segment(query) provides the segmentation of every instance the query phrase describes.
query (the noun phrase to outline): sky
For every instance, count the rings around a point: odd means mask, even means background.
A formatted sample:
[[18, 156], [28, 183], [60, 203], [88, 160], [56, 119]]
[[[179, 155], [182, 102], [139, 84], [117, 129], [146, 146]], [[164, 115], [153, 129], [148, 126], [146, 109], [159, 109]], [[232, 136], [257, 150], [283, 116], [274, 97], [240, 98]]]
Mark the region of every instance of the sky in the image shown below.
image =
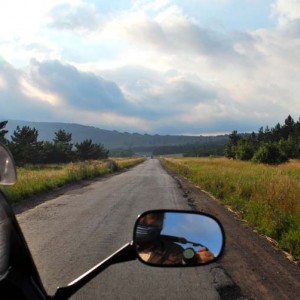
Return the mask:
[[[178, 213], [165, 213], [164, 226], [161, 234], [184, 238], [188, 241], [195, 243], [199, 243], [206, 247], [216, 256], [220, 254], [225, 241], [223, 235], [222, 231], [218, 223], [213, 219], [207, 216], [203, 215], [194, 214]], [[201, 246], [194, 246], [190, 243], [183, 244], [179, 243], [184, 249], [189, 248], [194, 248], [195, 252], [199, 250]]]
[[141, 133], [158, 134], [216, 135], [233, 131], [246, 132], [256, 131], [262, 126], [275, 126], [278, 122], [282, 124], [289, 114], [297, 121], [300, 115], [300, 0], [187, 0], [183, 1], [161, 0], [154, 1], [138, 0], [89, 0], [26, 0], [0, 1], [0, 119], [75, 123], [94, 126], [104, 129]]

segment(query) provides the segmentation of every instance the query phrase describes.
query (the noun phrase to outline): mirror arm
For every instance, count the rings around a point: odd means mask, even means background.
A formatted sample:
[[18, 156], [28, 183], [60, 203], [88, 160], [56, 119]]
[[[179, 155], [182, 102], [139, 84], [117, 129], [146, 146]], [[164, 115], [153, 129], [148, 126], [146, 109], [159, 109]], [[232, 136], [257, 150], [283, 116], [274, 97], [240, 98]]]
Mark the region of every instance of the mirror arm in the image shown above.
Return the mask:
[[79, 277], [70, 283], [65, 287], [58, 287], [56, 292], [52, 299], [67, 299], [71, 296], [87, 283], [100, 273], [100, 272], [104, 270], [108, 267], [113, 264], [134, 260], [138, 257], [132, 242], [126, 244], [110, 256]]

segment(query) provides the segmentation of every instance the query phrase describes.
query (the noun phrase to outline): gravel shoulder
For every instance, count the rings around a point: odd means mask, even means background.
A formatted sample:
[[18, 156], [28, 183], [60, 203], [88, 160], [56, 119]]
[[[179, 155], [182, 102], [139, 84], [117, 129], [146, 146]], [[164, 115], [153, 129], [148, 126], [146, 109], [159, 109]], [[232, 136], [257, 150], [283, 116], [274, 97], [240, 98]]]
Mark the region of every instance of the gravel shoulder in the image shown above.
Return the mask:
[[171, 174], [177, 181], [191, 208], [196, 210], [205, 212], [216, 216], [223, 224], [226, 236], [226, 243], [225, 252], [220, 263], [237, 286], [235, 290], [235, 295], [227, 294], [226, 290], [223, 291], [223, 299], [299, 299], [300, 283], [300, 267], [294, 262], [288, 259], [285, 253], [279, 250], [265, 237], [260, 235], [244, 221], [238, 219], [235, 213], [231, 211], [224, 206], [216, 199], [207, 193], [201, 190], [184, 178]]

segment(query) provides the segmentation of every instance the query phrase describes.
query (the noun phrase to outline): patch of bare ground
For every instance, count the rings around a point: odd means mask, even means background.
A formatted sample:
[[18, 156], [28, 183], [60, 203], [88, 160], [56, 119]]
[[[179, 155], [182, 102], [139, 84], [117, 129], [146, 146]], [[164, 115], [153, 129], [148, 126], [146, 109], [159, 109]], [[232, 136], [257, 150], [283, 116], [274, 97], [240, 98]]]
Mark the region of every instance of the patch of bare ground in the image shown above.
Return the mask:
[[300, 289], [300, 269], [298, 264], [288, 259], [286, 254], [276, 248], [273, 241], [265, 237], [260, 235], [244, 221], [239, 219], [237, 214], [224, 206], [216, 199], [207, 193], [201, 190], [184, 178], [171, 174], [175, 179], [191, 209], [211, 214], [218, 218], [223, 225], [226, 237], [226, 244], [224, 254], [219, 262], [229, 276], [236, 285], [218, 290], [222, 299], [300, 299], [299, 293]]

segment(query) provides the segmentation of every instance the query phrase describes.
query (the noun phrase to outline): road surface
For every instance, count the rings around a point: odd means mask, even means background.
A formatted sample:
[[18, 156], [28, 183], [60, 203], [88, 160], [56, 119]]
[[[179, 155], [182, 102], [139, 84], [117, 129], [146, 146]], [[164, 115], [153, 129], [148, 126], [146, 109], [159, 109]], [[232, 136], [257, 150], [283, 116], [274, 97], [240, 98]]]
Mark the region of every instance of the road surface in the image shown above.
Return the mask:
[[[244, 222], [238, 219], [235, 214], [229, 211], [216, 200], [181, 177], [167, 174], [156, 159], [149, 159], [144, 163], [124, 173], [100, 179], [84, 186], [69, 187], [57, 197], [49, 196], [40, 199], [43, 203], [38, 205], [25, 203], [15, 209], [21, 212], [17, 216], [31, 249], [43, 282], [48, 292], [53, 295], [57, 286], [65, 285], [132, 239], [132, 227], [138, 214], [145, 210], [159, 208], [186, 209], [194, 209], [215, 215], [223, 224], [226, 235], [226, 246], [224, 255], [220, 262], [204, 267], [177, 269], [152, 268], [135, 261], [115, 265], [106, 270], [75, 295], [72, 299], [224, 299], [299, 299], [300, 283], [300, 273], [299, 266], [289, 260], [265, 238], [258, 234]], [[26, 209], [27, 204], [34, 208]]]
[[[56, 287], [65, 285], [111, 254], [126, 243], [132, 240], [132, 228], [138, 214], [146, 210], [159, 208], [182, 209], [192, 210], [176, 181], [164, 171], [158, 160], [149, 158], [146, 162], [124, 173], [98, 180], [85, 186], [77, 187], [68, 190], [59, 196], [18, 214], [17, 217], [33, 255], [35, 261], [45, 287], [49, 294], [54, 294]], [[221, 299], [215, 287], [227, 284], [218, 264], [213, 264], [205, 267], [172, 269], [155, 268], [144, 265], [137, 261], [133, 261], [111, 266], [78, 292], [72, 299], [207, 299]]]

